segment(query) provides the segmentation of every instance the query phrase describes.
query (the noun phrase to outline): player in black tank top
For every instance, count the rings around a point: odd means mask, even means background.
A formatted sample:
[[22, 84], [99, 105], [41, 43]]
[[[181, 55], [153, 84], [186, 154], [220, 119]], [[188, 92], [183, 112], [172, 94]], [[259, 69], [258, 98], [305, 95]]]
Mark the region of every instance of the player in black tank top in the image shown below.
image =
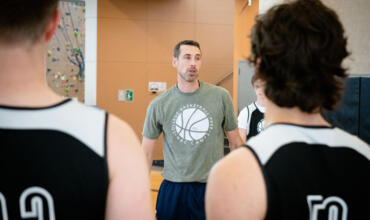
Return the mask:
[[8, 214], [2, 213], [3, 217], [7, 216], [19, 219], [29, 216], [38, 217], [30, 204], [31, 200], [41, 199], [39, 205], [44, 209], [45, 217], [63, 219], [104, 219], [105, 213], [105, 207], [108, 185], [108, 170], [106, 154], [106, 121], [107, 117], [104, 111], [86, 107], [70, 99], [53, 106], [41, 108], [27, 108], [0, 106], [0, 138], [1, 142], [0, 155], [0, 172], [2, 176], [0, 186], [0, 194], [4, 198], [0, 205], [3, 209], [7, 206]]
[[319, 112], [323, 109], [333, 109], [340, 98], [346, 71], [341, 65], [344, 59], [348, 55], [344, 30], [335, 12], [324, 5], [318, 0], [295, 0], [275, 6], [256, 18], [256, 23], [252, 29], [251, 37], [252, 53], [250, 60], [256, 67], [256, 76], [265, 83], [264, 92], [266, 96], [265, 128], [263, 132], [247, 141], [247, 147], [239, 149], [229, 154], [213, 167], [208, 180], [206, 195], [206, 213], [208, 219], [271, 219], [294, 220], [300, 219], [323, 220], [370, 219], [370, 146], [359, 138], [329, 124]]
[[246, 107], [241, 110], [238, 117], [238, 123], [239, 133], [244, 143], [251, 138], [256, 135], [263, 131], [264, 127], [264, 114], [265, 96], [263, 92], [263, 82], [256, 77], [254, 74], [251, 79], [251, 83], [253, 87], [257, 97], [256, 101], [250, 104]]
[[336, 215], [340, 219], [367, 219], [364, 211], [369, 205], [369, 198], [363, 200], [363, 196], [369, 195], [370, 175], [366, 170], [370, 171], [370, 147], [358, 138], [349, 134], [338, 128], [323, 126], [300, 126], [292, 124], [273, 124], [260, 135], [248, 142], [248, 146], [258, 159], [265, 179], [268, 198], [268, 203], [266, 219], [307, 219], [307, 215], [312, 219], [327, 219], [330, 215], [333, 219]]
[[[251, 119], [249, 128], [249, 132], [247, 136], [247, 140], [248, 140], [252, 137], [255, 136], [260, 133], [263, 129], [263, 124], [264, 114], [259, 110], [257, 106], [256, 106], [254, 111], [251, 114]], [[255, 106], [255, 103], [254, 104]]]
[[45, 57], [47, 49], [59, 22], [58, 0], [14, 0], [0, 2], [0, 176], [0, 219], [6, 220], [27, 219], [72, 220], [93, 219], [154, 219], [150, 194], [149, 176], [144, 153], [132, 128], [115, 116], [93, 107], [89, 107], [70, 99], [63, 98], [52, 91], [46, 83], [46, 66]]

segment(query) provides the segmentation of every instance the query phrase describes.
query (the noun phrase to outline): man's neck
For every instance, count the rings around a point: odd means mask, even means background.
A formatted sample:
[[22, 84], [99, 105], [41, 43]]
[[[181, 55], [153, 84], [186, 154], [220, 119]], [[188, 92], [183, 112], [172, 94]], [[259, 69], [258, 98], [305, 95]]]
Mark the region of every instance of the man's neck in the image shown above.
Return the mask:
[[275, 105], [269, 105], [267, 106], [266, 107], [266, 111], [264, 115], [265, 119], [266, 127], [271, 124], [280, 123], [288, 123], [300, 125], [311, 126], [330, 126], [330, 124], [326, 121], [324, 119], [320, 113], [321, 112], [310, 113], [306, 113], [301, 111], [298, 107], [290, 108], [285, 108], [279, 107]]
[[2, 94], [0, 97], [0, 104], [14, 106], [46, 106], [60, 101], [63, 99], [54, 93], [47, 85], [46, 80], [46, 76], [45, 69], [46, 71], [45, 58], [42, 48], [32, 47], [8, 46], [0, 45], [0, 93]]
[[194, 80], [193, 82], [189, 82], [182, 80], [178, 80], [177, 86], [180, 91], [184, 93], [192, 93], [196, 91], [200, 86], [200, 84], [199, 80]]

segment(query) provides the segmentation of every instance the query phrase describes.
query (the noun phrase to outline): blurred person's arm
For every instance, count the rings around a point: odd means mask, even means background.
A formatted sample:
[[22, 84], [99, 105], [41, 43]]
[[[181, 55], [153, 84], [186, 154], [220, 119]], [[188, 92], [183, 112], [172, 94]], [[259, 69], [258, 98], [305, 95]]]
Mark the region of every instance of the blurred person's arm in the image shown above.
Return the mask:
[[252, 152], [246, 148], [241, 148], [232, 152], [215, 164], [210, 173], [207, 183], [205, 202], [206, 206], [206, 215], [208, 220], [226, 220], [230, 219], [237, 220], [241, 219], [260, 220], [264, 219], [267, 211], [267, 197], [266, 188], [261, 168], [258, 162]]
[[106, 212], [105, 219], [109, 220], [116, 219], [154, 219], [150, 190], [150, 182], [144, 153], [134, 132], [129, 125], [123, 122], [113, 115], [109, 115], [107, 135], [107, 156], [109, 171], [109, 185], [107, 199]]

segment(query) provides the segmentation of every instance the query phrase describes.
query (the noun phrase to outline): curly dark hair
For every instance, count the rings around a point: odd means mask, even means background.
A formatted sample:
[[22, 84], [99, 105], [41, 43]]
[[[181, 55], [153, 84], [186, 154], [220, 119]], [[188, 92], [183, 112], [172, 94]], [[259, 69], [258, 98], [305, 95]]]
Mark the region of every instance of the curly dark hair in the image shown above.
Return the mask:
[[191, 40], [184, 40], [180, 42], [175, 45], [173, 53], [173, 57], [178, 58], [180, 54], [180, 49], [181, 45], [188, 45], [197, 47], [200, 51], [201, 50], [200, 48], [200, 44], [198, 42]]
[[344, 35], [344, 29], [336, 13], [324, 5], [318, 0], [298, 0], [293, 2], [281, 4], [272, 8], [265, 14], [256, 17], [256, 22], [251, 32], [251, 44], [252, 54], [248, 60], [256, 65], [256, 73], [266, 84], [265, 93], [268, 98], [280, 107], [298, 107], [304, 112], [311, 113], [325, 109], [332, 110], [340, 99], [343, 86], [343, 81], [347, 76], [346, 69], [342, 67], [342, 60], [349, 55], [346, 47], [347, 39]]
[[29, 41], [33, 43], [38, 40], [41, 36], [42, 32], [45, 31], [46, 27], [52, 16], [57, 10], [59, 0], [4, 0], [0, 2], [0, 40], [7, 43], [13, 43], [21, 41]]

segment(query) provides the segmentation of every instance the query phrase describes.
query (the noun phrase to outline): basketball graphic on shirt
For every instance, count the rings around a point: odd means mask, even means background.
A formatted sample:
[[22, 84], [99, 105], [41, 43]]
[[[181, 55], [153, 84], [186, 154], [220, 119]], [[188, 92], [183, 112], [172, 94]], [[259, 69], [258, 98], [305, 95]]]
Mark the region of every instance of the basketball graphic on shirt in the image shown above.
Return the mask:
[[195, 104], [190, 104], [192, 105], [187, 105], [181, 108], [176, 114], [173, 121], [174, 122], [173, 129], [174, 132], [178, 138], [180, 140], [184, 142], [202, 142], [207, 135], [209, 135], [210, 129], [212, 129], [213, 125], [208, 113], [204, 108], [199, 105]]

